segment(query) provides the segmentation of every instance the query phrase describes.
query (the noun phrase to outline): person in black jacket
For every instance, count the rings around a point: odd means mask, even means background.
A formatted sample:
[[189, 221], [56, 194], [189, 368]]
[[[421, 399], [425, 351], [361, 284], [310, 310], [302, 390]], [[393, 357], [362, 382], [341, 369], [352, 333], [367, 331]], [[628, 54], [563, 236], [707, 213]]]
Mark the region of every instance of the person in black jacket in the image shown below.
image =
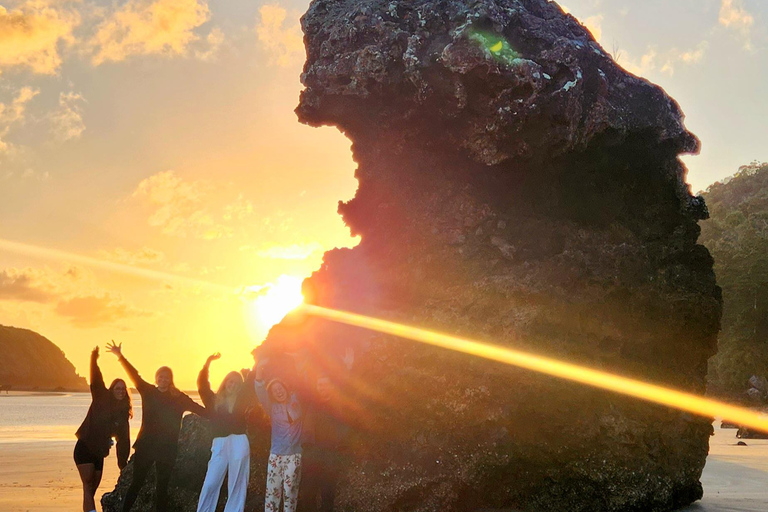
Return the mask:
[[334, 396], [336, 390], [328, 375], [319, 375], [313, 393], [305, 398], [308, 411], [304, 421], [303, 444], [303, 465], [302, 486], [298, 508], [298, 512], [333, 512], [336, 489], [343, 463], [343, 457], [351, 430], [344, 420], [344, 415], [338, 399]]
[[95, 493], [101, 481], [104, 463], [104, 459], [109, 453], [113, 437], [117, 438], [117, 463], [121, 470], [126, 465], [130, 449], [130, 433], [129, 420], [132, 416], [132, 405], [125, 381], [121, 379], [115, 379], [107, 389], [98, 364], [99, 348], [95, 347], [91, 353], [90, 370], [90, 388], [92, 399], [87, 415], [76, 433], [78, 439], [74, 451], [74, 458], [83, 486], [83, 512], [95, 512]]
[[165, 366], [158, 369], [155, 375], [155, 386], [142, 379], [137, 370], [122, 356], [121, 345], [113, 343], [106, 348], [116, 356], [141, 395], [142, 401], [142, 424], [134, 445], [133, 470], [133, 479], [123, 502], [122, 512], [128, 512], [134, 503], [152, 465], [156, 467], [156, 487], [155, 506], [157, 512], [167, 512], [167, 491], [171, 473], [176, 458], [181, 420], [184, 412], [189, 411], [207, 418], [205, 409], [175, 387], [171, 369]]
[[251, 371], [244, 381], [240, 373], [233, 371], [226, 375], [216, 394], [212, 391], [209, 380], [209, 367], [211, 362], [220, 358], [220, 353], [215, 353], [208, 358], [199, 374], [197, 383], [200, 396], [209, 414], [213, 436], [210, 460], [198, 503], [197, 512], [214, 512], [218, 501], [220, 491], [224, 478], [228, 475], [228, 496], [224, 512], [243, 512], [245, 504], [250, 471], [250, 446], [246, 432], [248, 415], [256, 400], [254, 385], [254, 375]]

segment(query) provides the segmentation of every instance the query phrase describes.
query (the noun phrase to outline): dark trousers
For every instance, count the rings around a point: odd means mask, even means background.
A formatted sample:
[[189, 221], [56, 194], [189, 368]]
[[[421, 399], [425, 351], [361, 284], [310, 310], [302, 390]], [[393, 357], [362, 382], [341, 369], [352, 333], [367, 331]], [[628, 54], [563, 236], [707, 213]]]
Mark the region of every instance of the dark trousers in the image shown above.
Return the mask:
[[133, 467], [133, 478], [128, 490], [123, 501], [122, 512], [129, 512], [137, 497], [139, 492], [145, 481], [153, 463], [155, 464], [156, 474], [156, 483], [155, 510], [158, 512], [167, 512], [167, 492], [173, 464], [156, 460], [151, 453], [137, 452], [134, 454]]
[[313, 447], [305, 447], [302, 457], [302, 478], [297, 512], [333, 512], [335, 496], [340, 470], [340, 455], [338, 451]]

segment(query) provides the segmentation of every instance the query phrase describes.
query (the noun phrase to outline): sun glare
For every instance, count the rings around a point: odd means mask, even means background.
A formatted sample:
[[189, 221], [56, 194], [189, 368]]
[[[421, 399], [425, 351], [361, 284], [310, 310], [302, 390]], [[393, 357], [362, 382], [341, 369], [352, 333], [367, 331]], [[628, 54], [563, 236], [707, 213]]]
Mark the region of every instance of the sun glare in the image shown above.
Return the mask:
[[302, 304], [304, 299], [300, 289], [304, 278], [295, 276], [281, 275], [277, 280], [258, 289], [248, 290], [255, 295], [251, 303], [251, 313], [261, 328], [267, 331], [274, 325], [280, 322], [288, 313]]

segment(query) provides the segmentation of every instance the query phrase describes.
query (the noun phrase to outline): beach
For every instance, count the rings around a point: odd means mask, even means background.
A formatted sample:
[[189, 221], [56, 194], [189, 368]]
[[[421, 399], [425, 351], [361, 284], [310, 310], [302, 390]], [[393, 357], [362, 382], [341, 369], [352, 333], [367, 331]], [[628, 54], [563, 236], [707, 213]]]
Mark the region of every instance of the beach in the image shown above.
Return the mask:
[[[55, 394], [12, 393], [0, 397], [0, 512], [68, 512], [81, 510], [81, 495], [80, 482], [72, 456], [75, 441], [74, 433], [87, 410], [90, 399], [87, 393]], [[720, 421], [715, 421], [715, 435], [710, 440], [710, 453], [702, 478], [704, 489], [704, 499], [684, 509], [687, 512], [765, 512], [768, 507], [768, 440], [743, 440], [748, 446], [739, 446], [734, 429], [719, 429]], [[114, 450], [105, 461], [103, 479], [96, 498], [113, 489], [119, 475]], [[138, 415], [132, 421], [132, 436], [136, 435], [140, 421], [140, 400], [134, 395]]]

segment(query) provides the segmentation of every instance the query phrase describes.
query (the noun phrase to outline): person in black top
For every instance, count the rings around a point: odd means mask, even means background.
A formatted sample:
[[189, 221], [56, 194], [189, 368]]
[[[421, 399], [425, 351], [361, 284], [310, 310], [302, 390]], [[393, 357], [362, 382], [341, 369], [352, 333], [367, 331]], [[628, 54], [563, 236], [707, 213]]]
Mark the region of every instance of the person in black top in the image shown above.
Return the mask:
[[105, 457], [109, 454], [113, 436], [117, 439], [117, 463], [121, 470], [126, 465], [130, 449], [130, 434], [129, 420], [132, 416], [132, 405], [125, 381], [121, 379], [115, 379], [107, 389], [98, 364], [99, 348], [95, 347], [91, 353], [90, 368], [90, 388], [92, 399], [87, 415], [76, 433], [78, 439], [74, 451], [74, 458], [83, 486], [83, 512], [95, 512], [95, 493], [101, 481]]
[[246, 431], [249, 411], [255, 404], [254, 376], [251, 371], [244, 381], [240, 373], [233, 371], [226, 375], [216, 394], [212, 391], [209, 380], [209, 367], [211, 362], [220, 358], [220, 353], [215, 353], [208, 358], [199, 374], [197, 383], [200, 396], [209, 414], [213, 436], [210, 461], [198, 503], [197, 512], [215, 512], [223, 480], [228, 472], [228, 497], [224, 512], [242, 512], [245, 506], [250, 470], [250, 446]]
[[354, 351], [350, 346], [341, 361], [331, 360], [329, 368], [314, 375], [313, 384], [304, 397], [307, 413], [304, 421], [303, 440], [303, 465], [302, 486], [300, 494], [298, 512], [333, 512], [337, 485], [348, 446], [351, 429], [348, 423], [349, 415], [344, 406], [344, 393], [330, 377], [331, 373], [342, 381], [347, 380], [354, 364]]
[[305, 419], [303, 437], [303, 464], [302, 487], [299, 500], [298, 512], [333, 512], [336, 489], [343, 462], [343, 456], [351, 430], [344, 420], [341, 406], [335, 392], [335, 388], [328, 375], [321, 375], [317, 377], [315, 389], [305, 399], [308, 411]]
[[142, 401], [142, 424], [134, 445], [133, 479], [124, 499], [122, 511], [128, 512], [134, 503], [152, 465], [155, 465], [157, 481], [155, 503], [157, 512], [167, 512], [167, 491], [172, 468], [176, 458], [181, 420], [184, 412], [189, 411], [207, 418], [205, 409], [175, 387], [171, 369], [165, 366], [158, 369], [155, 375], [155, 386], [142, 379], [137, 370], [122, 356], [121, 345], [113, 343], [106, 348], [116, 356], [141, 395]]

